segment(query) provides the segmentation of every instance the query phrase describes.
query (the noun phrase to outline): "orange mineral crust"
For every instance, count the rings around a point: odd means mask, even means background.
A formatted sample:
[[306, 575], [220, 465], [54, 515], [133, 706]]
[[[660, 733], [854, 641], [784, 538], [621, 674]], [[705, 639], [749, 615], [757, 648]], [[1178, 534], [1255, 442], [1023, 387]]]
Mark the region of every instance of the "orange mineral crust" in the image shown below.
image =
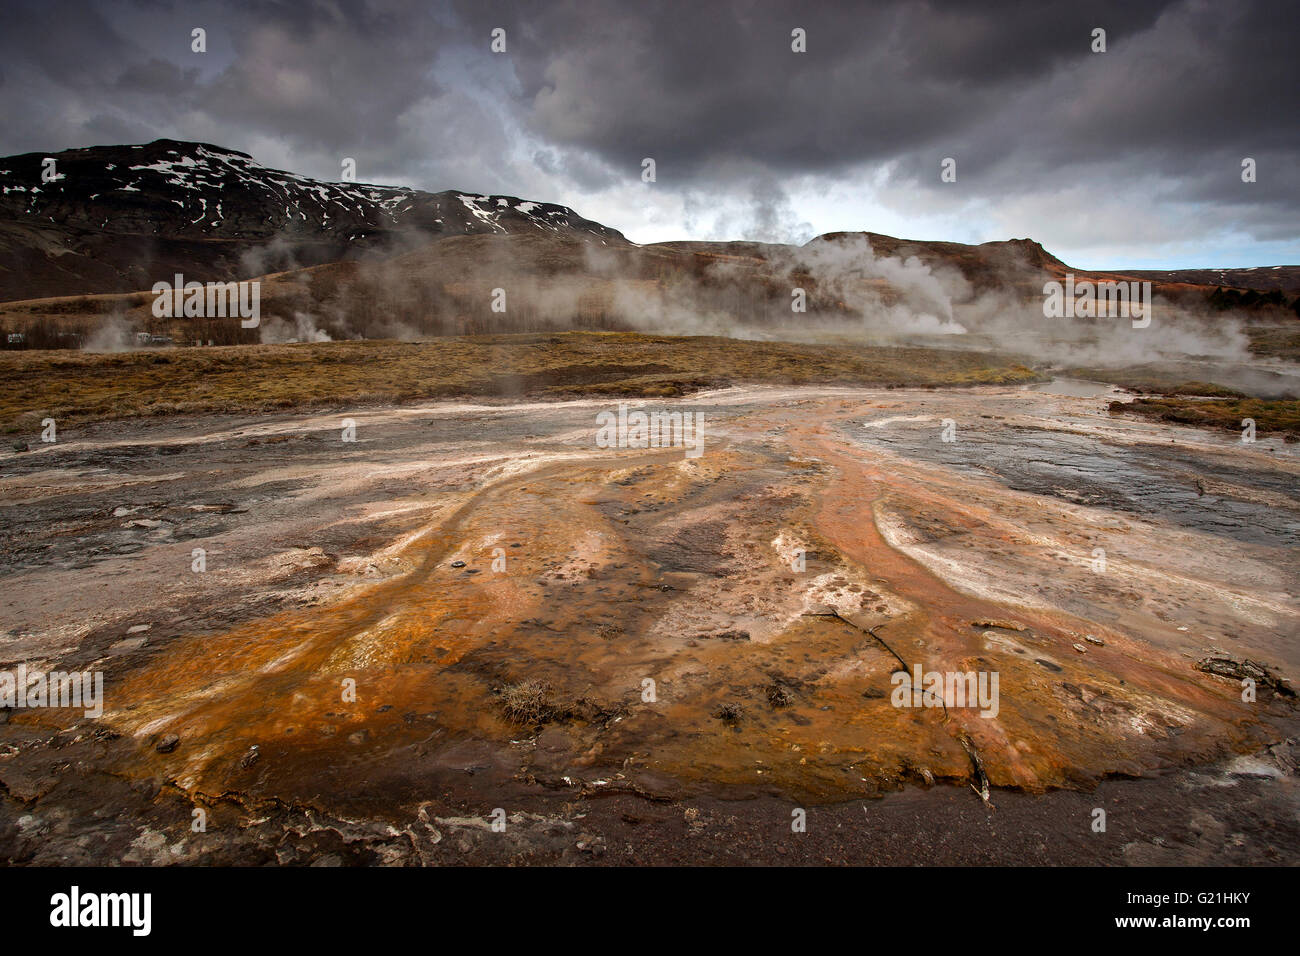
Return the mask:
[[[830, 803], [914, 784], [952, 782], [995, 803], [1000, 787], [1036, 792], [1211, 761], [1259, 747], [1293, 718], [1283, 683], [1244, 701], [1240, 682], [1193, 666], [1206, 657], [1264, 661], [1271, 676], [1295, 669], [1296, 557], [1254, 509], [1295, 521], [1295, 457], [1229, 448], [1226, 440], [1194, 432], [1171, 452], [1159, 424], [1107, 417], [1102, 400], [1001, 387], [945, 392], [744, 388], [674, 400], [673, 407], [703, 415], [703, 451], [602, 447], [594, 440], [601, 401], [467, 408], [451, 404], [358, 414], [358, 443], [339, 443], [331, 417], [289, 417], [255, 434], [285, 437], [269, 455], [230, 438], [230, 423], [176, 425], [166, 440], [236, 460], [191, 502], [242, 502], [251, 514], [206, 539], [210, 571], [194, 575], [184, 563], [194, 541], [158, 535], [127, 560], [158, 584], [128, 594], [107, 589], [109, 568], [85, 569], [61, 607], [100, 624], [79, 646], [109, 672], [103, 725], [123, 740], [105, 759], [120, 776], [162, 780], [200, 802], [236, 795], [243, 805], [305, 805], [342, 813], [394, 814], [450, 792], [500, 802], [529, 788], [656, 795], [765, 793]], [[1183, 501], [1178, 468], [1214, 473], [1242, 528], [1224, 527], [1190, 484]], [[1070, 463], [1102, 461], [1107, 454], [1137, 462], [1133, 496]], [[139, 647], [121, 646], [124, 619], [109, 623], [110, 599], [153, 622]], [[11, 721], [66, 726], [75, 714], [27, 711]], [[968, 698], [911, 684], [929, 674], [962, 684]], [[192, 627], [168, 625], [167, 608], [191, 601], [196, 609]], [[68, 581], [49, 568], [27, 572], [54, 590]], [[1176, 498], [1160, 516], [1141, 495]]]

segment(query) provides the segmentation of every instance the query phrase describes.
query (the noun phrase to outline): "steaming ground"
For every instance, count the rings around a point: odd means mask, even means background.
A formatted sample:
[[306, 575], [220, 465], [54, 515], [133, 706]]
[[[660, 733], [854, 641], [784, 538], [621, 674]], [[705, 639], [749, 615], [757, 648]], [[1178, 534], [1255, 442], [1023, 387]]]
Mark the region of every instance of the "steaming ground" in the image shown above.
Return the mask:
[[[168, 335], [179, 344], [287, 344], [371, 339], [428, 340], [448, 335], [555, 332], [583, 329], [634, 331], [649, 334], [877, 346], [909, 344], [997, 353], [1013, 349], [1029, 361], [1061, 368], [1110, 370], [1113, 379], [1134, 367], [1186, 368], [1202, 380], [1267, 398], [1293, 394], [1300, 379], [1298, 321], [1278, 289], [1279, 303], [1255, 310], [1212, 308], [1215, 287], [1180, 281], [1177, 273], [1151, 281], [1150, 324], [1123, 318], [1047, 318], [1045, 288], [1076, 273], [1029, 239], [967, 245], [900, 240], [868, 233], [829, 234], [799, 246], [736, 242], [636, 244], [550, 234], [453, 236], [436, 242], [400, 244], [384, 254], [264, 275], [260, 280], [260, 323], [253, 329], [218, 320], [159, 320], [151, 314], [149, 292], [0, 303], [0, 325], [37, 343], [61, 344], [74, 333], [89, 351], [119, 351], [133, 346], [137, 331]], [[1131, 284], [1133, 275], [1079, 272], [1079, 282]], [[248, 260], [250, 274], [270, 263]]]
[[[649, 405], [704, 415], [704, 454], [595, 447], [596, 415], [618, 401], [406, 404], [353, 411], [357, 442], [341, 442], [340, 412], [162, 418], [85, 426], [58, 444], [0, 458], [6, 544], [0, 564], [3, 664], [104, 670], [107, 699], [101, 721], [62, 711], [9, 711], [0, 725], [0, 855], [13, 862], [401, 863], [508, 862], [1276, 863], [1294, 861], [1300, 842], [1293, 703], [1270, 687], [1246, 704], [1235, 681], [1194, 668], [1204, 657], [1256, 661], [1286, 679], [1300, 670], [1297, 450], [1277, 439], [1246, 447], [1226, 435], [1107, 415], [1109, 388], [1063, 382], [953, 390], [739, 387]], [[891, 674], [900, 660], [929, 669], [997, 671], [1002, 683], [998, 716], [891, 706]], [[809, 833], [790, 833], [793, 807], [809, 810]], [[190, 830], [194, 807], [209, 812], [207, 833]], [[1106, 834], [1091, 831], [1096, 806], [1109, 810]], [[971, 791], [984, 774], [994, 810]], [[504, 834], [489, 826], [496, 807], [510, 819]], [[193, 572], [194, 548], [204, 549], [207, 571]]]

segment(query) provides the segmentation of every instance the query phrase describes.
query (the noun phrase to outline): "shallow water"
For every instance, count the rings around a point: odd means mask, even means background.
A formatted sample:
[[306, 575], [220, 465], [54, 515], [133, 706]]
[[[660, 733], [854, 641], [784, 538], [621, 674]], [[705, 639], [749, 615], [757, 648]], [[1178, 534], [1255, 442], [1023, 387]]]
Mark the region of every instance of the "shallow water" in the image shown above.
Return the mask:
[[1054, 378], [1050, 381], [1027, 386], [1026, 390], [1070, 397], [1095, 398], [1106, 397], [1118, 397], [1124, 394], [1122, 390], [1110, 384], [1067, 378]]
[[1013, 490], [1051, 496], [1099, 508], [1170, 522], [1182, 527], [1250, 543], [1285, 548], [1295, 547], [1300, 529], [1300, 514], [1291, 508], [1279, 507], [1277, 501], [1298, 491], [1295, 472], [1259, 467], [1237, 467], [1221, 454], [1203, 454], [1173, 443], [1121, 444], [1090, 435], [1048, 427], [1030, 427], [979, 421], [958, 423], [957, 441], [943, 442], [933, 422], [899, 422], [887, 428], [858, 428], [853, 439], [867, 447], [884, 447], [906, 456], [992, 478]]

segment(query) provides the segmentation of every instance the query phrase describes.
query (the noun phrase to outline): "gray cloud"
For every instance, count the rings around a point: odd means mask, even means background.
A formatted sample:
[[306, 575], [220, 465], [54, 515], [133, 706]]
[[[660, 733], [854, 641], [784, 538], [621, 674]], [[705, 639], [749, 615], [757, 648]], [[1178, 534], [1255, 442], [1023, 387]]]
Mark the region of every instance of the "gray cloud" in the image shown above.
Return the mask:
[[[1199, 221], [1204, 236], [1245, 235], [1257, 242], [1295, 243], [1300, 236], [1300, 130], [1293, 101], [1300, 82], [1300, 14], [1293, 3], [1247, 0], [1228, 5], [1200, 0], [992, 3], [892, 0], [880, 3], [724, 2], [498, 2], [482, 0], [273, 3], [11, 2], [0, 46], [0, 99], [5, 107], [0, 152], [12, 153], [163, 136], [219, 142], [305, 174], [336, 179], [342, 156], [357, 157], [361, 178], [437, 189], [454, 187], [554, 199], [546, 190], [614, 209], [636, 201], [642, 157], [656, 158], [658, 197], [673, 196], [684, 222], [710, 222], [713, 233], [784, 239], [822, 229], [792, 199], [795, 181], [812, 190], [874, 180], [879, 204], [937, 215], [983, 216], [981, 230], [1043, 231], [1063, 242], [1120, 247], [1135, 233], [1155, 243], [1195, 239], [1188, 226]], [[1099, 212], [1118, 207], [1153, 221], [1138, 228]], [[1259, 182], [1240, 183], [1240, 161], [1249, 155], [1259, 162]], [[208, 29], [208, 54], [189, 51], [191, 27]], [[939, 162], [957, 158], [958, 183], [939, 183]], [[490, 31], [507, 29], [508, 54], [489, 53]], [[1107, 29], [1108, 53], [1090, 52], [1092, 28]], [[791, 53], [790, 31], [807, 30], [808, 53]], [[622, 188], [629, 199], [598, 198]]]

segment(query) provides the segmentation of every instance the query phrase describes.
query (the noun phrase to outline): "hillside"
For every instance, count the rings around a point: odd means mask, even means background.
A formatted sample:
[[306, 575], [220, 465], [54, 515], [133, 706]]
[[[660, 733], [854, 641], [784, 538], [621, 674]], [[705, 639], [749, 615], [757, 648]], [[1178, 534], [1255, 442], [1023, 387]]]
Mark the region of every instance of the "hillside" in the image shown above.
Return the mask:
[[[455, 235], [535, 233], [587, 236], [603, 242], [624, 242], [621, 233], [581, 217], [567, 207], [504, 196], [486, 196], [449, 190], [440, 193], [348, 182], [324, 182], [263, 166], [244, 153], [207, 144], [161, 140], [145, 145], [89, 147], [49, 154], [31, 153], [0, 159], [0, 301], [145, 289], [177, 272], [198, 281], [245, 279], [275, 271], [377, 253]], [[45, 157], [55, 159], [56, 181], [41, 181]]]
[[[246, 154], [208, 144], [161, 140], [148, 144], [75, 149], [53, 154], [58, 179], [43, 183], [44, 153], [0, 158], [0, 344], [7, 348], [128, 348], [138, 343], [239, 344], [593, 329], [813, 340], [891, 341], [969, 333], [970, 347], [997, 348], [1012, 334], [1019, 348], [1025, 335], [1064, 340], [1072, 350], [1080, 334], [1106, 342], [1084, 323], [1041, 324], [1043, 284], [1073, 274], [1077, 281], [1150, 280], [1154, 297], [1198, 323], [1221, 327], [1230, 312], [1257, 353], [1286, 358], [1298, 350], [1292, 289], [1300, 269], [1091, 272], [1073, 268], [1029, 238], [971, 244], [899, 238], [872, 232], [828, 232], [800, 246], [744, 241], [678, 241], [639, 245], [564, 206], [511, 197], [316, 180], [261, 165]], [[159, 319], [152, 315], [150, 287], [177, 274], [198, 282], [259, 279], [262, 323], [253, 329], [222, 319]], [[1191, 354], [1241, 353], [1240, 347], [1196, 336], [1182, 347]], [[1066, 355], [1060, 349], [1039, 347], [1039, 355]]]

